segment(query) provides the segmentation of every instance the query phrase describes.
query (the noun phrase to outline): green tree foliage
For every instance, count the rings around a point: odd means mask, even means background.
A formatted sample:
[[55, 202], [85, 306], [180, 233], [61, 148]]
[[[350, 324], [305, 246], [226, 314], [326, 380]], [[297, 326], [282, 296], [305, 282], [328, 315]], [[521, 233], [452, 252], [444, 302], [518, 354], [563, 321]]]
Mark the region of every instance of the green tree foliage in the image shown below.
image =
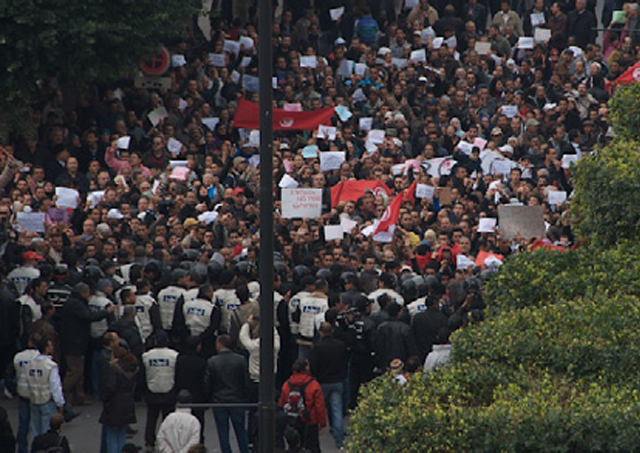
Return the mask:
[[609, 104], [612, 123], [616, 136], [615, 142], [580, 161], [574, 177], [575, 190], [571, 210], [578, 234], [589, 238], [591, 242], [601, 247], [610, 247], [617, 242], [626, 240], [637, 241], [640, 237], [640, 150], [640, 84], [631, 84], [617, 89]]
[[640, 140], [640, 102], [640, 84], [636, 83], [622, 85], [617, 87], [613, 96], [609, 102], [609, 106], [611, 111], [611, 116], [617, 136], [627, 140]]
[[188, 24], [188, 18], [196, 11], [200, 1], [194, 0], [4, 0], [0, 6], [0, 70], [0, 91], [4, 102], [0, 106], [6, 111], [21, 110], [34, 99], [37, 93], [37, 81], [44, 77], [55, 76], [74, 87], [89, 83], [113, 80], [134, 67], [142, 58], [167, 40], [177, 38]]

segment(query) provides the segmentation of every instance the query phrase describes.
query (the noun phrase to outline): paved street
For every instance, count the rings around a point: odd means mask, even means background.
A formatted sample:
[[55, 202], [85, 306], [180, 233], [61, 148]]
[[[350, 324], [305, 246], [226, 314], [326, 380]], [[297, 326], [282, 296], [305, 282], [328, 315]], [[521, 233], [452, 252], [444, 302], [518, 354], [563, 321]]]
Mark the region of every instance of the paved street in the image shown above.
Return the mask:
[[[91, 405], [80, 408], [82, 414], [77, 418], [63, 427], [63, 433], [68, 437], [73, 453], [88, 453], [99, 452], [99, 446], [101, 427], [98, 421], [101, 410], [101, 405], [98, 401]], [[210, 410], [206, 415], [205, 428], [205, 443], [209, 452], [220, 452], [216, 429]], [[139, 403], [136, 408], [138, 423], [136, 427], [139, 431], [134, 437], [128, 440], [139, 446], [144, 446], [143, 434], [145, 423], [145, 403]], [[17, 430], [18, 416], [17, 406], [18, 408], [17, 397], [12, 400], [0, 399], [0, 405], [8, 411], [14, 434]], [[322, 452], [339, 452], [327, 428], [320, 437]], [[236, 447], [235, 438], [232, 436], [232, 446]]]

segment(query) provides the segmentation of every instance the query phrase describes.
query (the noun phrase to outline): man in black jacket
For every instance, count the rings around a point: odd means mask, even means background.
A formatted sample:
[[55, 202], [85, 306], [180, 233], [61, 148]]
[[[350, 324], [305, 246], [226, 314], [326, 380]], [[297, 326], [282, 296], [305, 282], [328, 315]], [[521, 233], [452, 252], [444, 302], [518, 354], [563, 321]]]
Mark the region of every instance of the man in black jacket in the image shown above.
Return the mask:
[[321, 386], [326, 404], [329, 409], [329, 420], [337, 447], [341, 448], [344, 440], [343, 409], [343, 401], [344, 385], [347, 375], [347, 368], [348, 358], [346, 346], [344, 342], [334, 337], [334, 328], [329, 322], [323, 322], [320, 328], [320, 339], [312, 347], [309, 358], [312, 375], [316, 377]]
[[[205, 390], [211, 403], [242, 403], [247, 401], [248, 397], [250, 379], [246, 359], [232, 351], [233, 341], [229, 335], [223, 334], [216, 339], [216, 347], [218, 354], [208, 360], [204, 378], [204, 384]], [[213, 412], [222, 452], [227, 453], [232, 453], [229, 438], [229, 418], [231, 418], [238, 443], [239, 448], [242, 453], [248, 453], [248, 434], [244, 423], [245, 415], [245, 408], [213, 408]]]
[[115, 323], [111, 326], [110, 330], [117, 333], [120, 338], [126, 341], [130, 352], [135, 355], [139, 361], [144, 350], [144, 347], [140, 332], [135, 322], [136, 311], [136, 307], [132, 305], [126, 305], [123, 309], [122, 317]]
[[[202, 378], [206, 368], [207, 364], [206, 360], [200, 356], [201, 350], [201, 341], [199, 336], [190, 336], [185, 340], [183, 349], [178, 355], [176, 367], [176, 385], [178, 392], [182, 390], [187, 390], [190, 394], [192, 403], [202, 403], [206, 402], [206, 398]], [[205, 410], [201, 408], [191, 410], [193, 414], [200, 422], [201, 426], [201, 443], [204, 443], [204, 432]]]
[[431, 351], [438, 332], [443, 327], [448, 327], [448, 319], [440, 310], [438, 297], [434, 294], [427, 296], [427, 310], [416, 314], [412, 321], [411, 327], [415, 341], [416, 346], [419, 354], [421, 363], [423, 363], [427, 355]]
[[81, 405], [86, 403], [86, 398], [83, 390], [85, 354], [89, 345], [91, 323], [103, 319], [116, 310], [116, 306], [112, 305], [105, 310], [92, 312], [88, 306], [88, 301], [91, 295], [89, 286], [84, 283], [78, 283], [73, 287], [73, 292], [63, 308], [61, 316], [61, 337], [62, 349], [67, 366], [67, 370], [64, 378], [63, 387], [65, 396], [72, 399], [74, 405]]
[[386, 370], [392, 360], [399, 359], [405, 362], [411, 356], [416, 354], [416, 350], [414, 338], [412, 334], [410, 326], [402, 321], [403, 307], [393, 302], [388, 309], [389, 319], [378, 326], [376, 334], [376, 355], [379, 367], [382, 371]]

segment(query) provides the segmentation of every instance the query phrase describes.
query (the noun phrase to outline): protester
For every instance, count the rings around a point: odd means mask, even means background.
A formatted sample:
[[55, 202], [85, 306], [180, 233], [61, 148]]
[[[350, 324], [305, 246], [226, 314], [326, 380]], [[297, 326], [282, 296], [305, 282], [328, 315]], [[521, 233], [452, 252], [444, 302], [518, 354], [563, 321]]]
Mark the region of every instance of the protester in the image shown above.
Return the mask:
[[64, 421], [63, 415], [59, 414], [54, 414], [51, 418], [49, 424], [50, 427], [48, 431], [36, 437], [33, 441], [31, 452], [34, 453], [39, 453], [53, 451], [58, 451], [62, 453], [70, 453], [71, 451], [69, 443], [67, 438], [61, 434]]
[[[176, 411], [170, 414], [165, 418], [160, 427], [158, 432], [156, 445], [157, 449], [160, 453], [170, 453], [188, 451], [191, 446], [199, 444], [201, 437], [201, 426], [199, 420], [191, 413], [191, 409], [187, 408], [177, 408]], [[178, 402], [181, 404], [188, 404], [192, 402], [190, 395], [186, 390], [181, 390], [178, 394]]]

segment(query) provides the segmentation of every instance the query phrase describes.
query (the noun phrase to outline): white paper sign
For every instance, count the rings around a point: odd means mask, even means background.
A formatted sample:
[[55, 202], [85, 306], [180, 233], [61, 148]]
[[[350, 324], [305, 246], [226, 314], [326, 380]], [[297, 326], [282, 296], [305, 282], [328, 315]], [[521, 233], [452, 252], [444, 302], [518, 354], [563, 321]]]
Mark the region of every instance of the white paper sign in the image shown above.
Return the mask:
[[405, 8], [408, 9], [412, 9], [416, 7], [419, 3], [419, 0], [405, 0]]
[[342, 163], [345, 162], [345, 151], [340, 151], [338, 152], [321, 152], [320, 155], [321, 171], [330, 171], [334, 170], [339, 169]]
[[56, 205], [60, 208], [68, 208], [77, 209], [77, 201], [79, 196], [79, 192], [74, 189], [62, 187], [56, 187], [55, 191], [57, 198]]
[[218, 54], [210, 53], [209, 56], [210, 64], [214, 66], [215, 67], [225, 67], [226, 65], [226, 56], [223, 54]]
[[338, 75], [344, 78], [349, 78], [350, 76], [353, 72], [355, 64], [355, 62], [351, 60], [342, 60], [342, 61], [338, 70]]
[[518, 40], [517, 45], [518, 49], [533, 49], [534, 45], [534, 38], [532, 37], [520, 37]]
[[531, 25], [534, 27], [540, 27], [538, 26], [543, 25], [546, 23], [544, 15], [544, 13], [534, 13], [530, 15], [531, 19]]
[[498, 219], [485, 217], [479, 219], [478, 228], [477, 232], [484, 233], [491, 233], [495, 232], [495, 227]]
[[512, 168], [514, 167], [514, 163], [508, 159], [502, 160], [495, 159], [492, 165], [493, 174], [501, 174], [507, 176], [509, 175]]
[[239, 54], [240, 48], [240, 43], [235, 41], [225, 40], [224, 43], [223, 49], [224, 51], [232, 53], [237, 56]]
[[435, 191], [435, 188], [432, 186], [424, 184], [417, 184], [416, 186], [416, 190], [415, 194], [416, 198], [423, 198], [432, 199]]
[[304, 188], [282, 188], [282, 218], [317, 218], [321, 216], [322, 212], [322, 189]]
[[475, 43], [475, 47], [476, 53], [477, 51], [479, 55], [486, 55], [490, 52], [491, 48], [491, 43], [487, 42], [482, 42], [478, 41]]
[[502, 113], [508, 118], [513, 118], [517, 115], [518, 111], [518, 109], [516, 105], [504, 105], [500, 108], [502, 109]]
[[421, 49], [413, 51], [412, 51], [410, 56], [410, 60], [414, 62], [426, 62], [426, 53], [425, 49]]
[[442, 37], [437, 37], [433, 39], [432, 44], [432, 48], [435, 49], [439, 49], [442, 45], [444, 42], [444, 38]]
[[548, 195], [548, 200], [551, 205], [560, 205], [565, 203], [567, 199], [567, 191], [549, 190]]
[[421, 35], [421, 40], [422, 44], [427, 44], [429, 40], [429, 39], [433, 39], [437, 36], [435, 32], [431, 26], [429, 26], [429, 27], [422, 30]]
[[300, 67], [306, 68], [304, 67], [314, 68], [314, 70], [317, 66], [317, 57], [313, 56], [303, 56], [301, 57], [300, 58]]
[[392, 64], [396, 67], [401, 69], [406, 67], [407, 65], [407, 59], [401, 58], [392, 58]]
[[370, 141], [374, 144], [376, 144], [383, 143], [386, 133], [384, 130], [375, 129], [377, 130], [371, 130], [368, 135], [368, 141]]
[[87, 203], [89, 204], [90, 208], [94, 208], [100, 201], [104, 197], [105, 191], [93, 191], [95, 192], [90, 192], [87, 196]]
[[337, 21], [340, 17], [342, 17], [345, 11], [345, 7], [340, 7], [338, 8], [330, 9], [329, 12], [330, 12], [330, 16], [333, 21]]
[[44, 233], [45, 231], [45, 213], [29, 212], [30, 213], [22, 212], [18, 212], [17, 215], [18, 225], [21, 231]]
[[548, 42], [551, 37], [551, 30], [542, 28], [536, 28], [534, 32], [534, 38], [535, 42]]
[[573, 154], [569, 154], [567, 155], [563, 155], [562, 160], [562, 168], [569, 169], [571, 166], [571, 164], [577, 164], [578, 159], [578, 155]]
[[177, 55], [172, 55], [172, 67], [178, 67], [185, 66], [187, 63], [184, 55], [183, 55], [175, 54]]
[[241, 61], [240, 66], [244, 68], [244, 67], [248, 66], [251, 62], [252, 58], [249, 56], [244, 56]]
[[231, 79], [234, 84], [238, 84], [240, 81], [241, 76], [240, 73], [235, 70], [233, 70], [231, 74]]
[[326, 241], [337, 240], [342, 240], [344, 235], [343, 229], [341, 225], [325, 225], [324, 228], [324, 235]]
[[282, 178], [279, 183], [279, 187], [282, 188], [297, 188], [299, 184], [296, 180], [287, 174], [284, 174]]
[[342, 218], [340, 224], [345, 234], [351, 234], [351, 232], [357, 225], [357, 221], [346, 218]]
[[474, 146], [470, 143], [462, 140], [458, 143], [457, 147], [459, 150], [467, 155], [471, 155], [473, 147]]
[[209, 130], [214, 131], [216, 127], [220, 120], [218, 117], [210, 117], [206, 118], [202, 118], [201, 121]]
[[147, 116], [149, 120], [154, 127], [158, 125], [160, 121], [168, 117], [168, 113], [165, 107], [158, 107], [149, 113]]
[[364, 77], [366, 72], [367, 66], [366, 64], [360, 63], [356, 63], [355, 65], [354, 72], [358, 75]]
[[169, 162], [171, 169], [173, 169], [177, 167], [187, 167], [188, 163], [188, 161], [186, 160], [170, 160]]
[[254, 92], [258, 92], [259, 90], [259, 78], [255, 76], [251, 76], [246, 74], [242, 77], [242, 82], [243, 88], [247, 89], [249, 91]]
[[457, 39], [455, 35], [449, 38], [445, 39], [444, 42], [448, 48], [455, 48], [457, 45]]
[[125, 150], [129, 148], [131, 137], [129, 136], [124, 136], [120, 138], [116, 141], [116, 145], [117, 149], [125, 149]]
[[167, 148], [171, 153], [175, 155], [179, 154], [182, 149], [183, 145], [180, 141], [172, 137], [168, 140], [167, 144]]
[[365, 117], [359, 119], [359, 128], [361, 132], [366, 132], [371, 131], [373, 118], [371, 117]]
[[464, 255], [460, 254], [459, 253], [456, 257], [456, 268], [458, 269], [462, 269], [466, 270], [470, 267], [475, 267], [475, 262]]
[[321, 139], [325, 139], [334, 140], [336, 139], [337, 128], [329, 126], [319, 125], [318, 127], [318, 131], [317, 138]]

